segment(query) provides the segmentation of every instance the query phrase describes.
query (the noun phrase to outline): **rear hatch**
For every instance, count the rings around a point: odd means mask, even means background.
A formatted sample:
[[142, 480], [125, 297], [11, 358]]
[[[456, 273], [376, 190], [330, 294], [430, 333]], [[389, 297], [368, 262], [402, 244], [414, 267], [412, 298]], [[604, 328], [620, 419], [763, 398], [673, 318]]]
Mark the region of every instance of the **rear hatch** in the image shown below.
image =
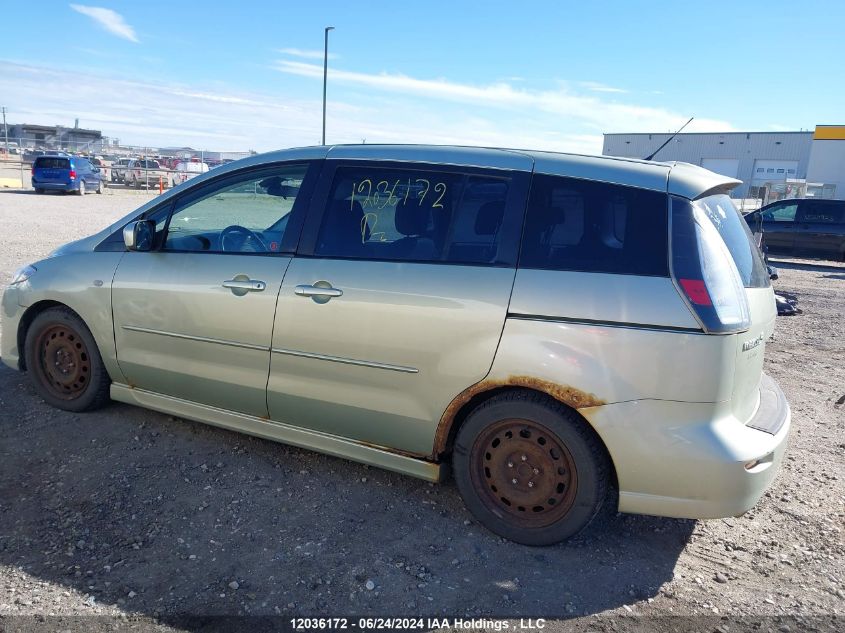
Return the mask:
[[36, 159], [33, 166], [33, 175], [39, 182], [54, 183], [67, 183], [69, 180], [71, 165], [69, 158], [59, 157], [45, 157], [43, 156]]
[[[732, 336], [735, 340], [735, 356], [731, 410], [735, 417], [744, 423], [751, 422], [759, 403], [765, 343], [773, 331], [776, 312], [774, 296], [762, 254], [748, 226], [727, 195], [717, 194], [691, 201], [680, 198], [673, 198], [673, 274], [706, 333], [718, 336]], [[769, 433], [778, 429], [764, 428]]]

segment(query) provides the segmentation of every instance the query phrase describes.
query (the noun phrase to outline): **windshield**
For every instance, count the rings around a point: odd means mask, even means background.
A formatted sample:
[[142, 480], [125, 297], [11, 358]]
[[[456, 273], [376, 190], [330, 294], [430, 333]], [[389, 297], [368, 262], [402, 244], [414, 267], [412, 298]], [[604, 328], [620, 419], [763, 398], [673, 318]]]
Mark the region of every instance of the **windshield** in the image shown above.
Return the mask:
[[749, 288], [769, 287], [770, 283], [769, 278], [762, 254], [747, 224], [738, 211], [729, 196], [721, 194], [700, 199], [694, 203], [701, 209], [719, 233], [728, 249], [735, 263], [744, 287]]

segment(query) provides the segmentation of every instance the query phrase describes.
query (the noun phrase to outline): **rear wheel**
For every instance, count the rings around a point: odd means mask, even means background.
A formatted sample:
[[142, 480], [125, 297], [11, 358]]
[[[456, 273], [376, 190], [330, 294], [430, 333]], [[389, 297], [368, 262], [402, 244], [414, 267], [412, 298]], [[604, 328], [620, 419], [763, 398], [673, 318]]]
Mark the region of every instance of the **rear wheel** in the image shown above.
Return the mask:
[[44, 194], [44, 189], [40, 188], [35, 188], [35, 193], [38, 195]]
[[100, 180], [98, 184], [97, 191], [96, 189], [97, 194], [103, 194], [104, 188], [104, 181]]
[[34, 387], [47, 403], [61, 409], [78, 412], [97, 408], [109, 401], [109, 387], [111, 382], [93, 337], [84, 322], [71, 309], [58, 307], [47, 309], [35, 318], [27, 331], [25, 342], [26, 365]]
[[453, 463], [457, 485], [467, 507], [484, 526], [499, 535], [526, 545], [548, 545], [567, 539], [584, 529], [600, 510], [608, 491], [610, 464], [602, 445], [576, 412], [549, 398], [532, 392], [511, 392], [493, 398], [472, 412], [458, 433], [454, 448]]
[[80, 181], [79, 183], [78, 190], [77, 192], [79, 196], [84, 196], [86, 192], [85, 182], [84, 181]]

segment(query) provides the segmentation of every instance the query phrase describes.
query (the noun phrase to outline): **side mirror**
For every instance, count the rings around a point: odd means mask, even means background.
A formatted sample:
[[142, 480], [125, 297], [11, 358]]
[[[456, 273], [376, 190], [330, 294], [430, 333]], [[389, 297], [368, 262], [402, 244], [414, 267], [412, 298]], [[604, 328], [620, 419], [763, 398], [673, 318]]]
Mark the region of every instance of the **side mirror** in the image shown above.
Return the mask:
[[123, 228], [123, 237], [126, 248], [131, 251], [147, 251], [151, 250], [154, 242], [155, 230], [155, 223], [151, 220], [132, 221]]

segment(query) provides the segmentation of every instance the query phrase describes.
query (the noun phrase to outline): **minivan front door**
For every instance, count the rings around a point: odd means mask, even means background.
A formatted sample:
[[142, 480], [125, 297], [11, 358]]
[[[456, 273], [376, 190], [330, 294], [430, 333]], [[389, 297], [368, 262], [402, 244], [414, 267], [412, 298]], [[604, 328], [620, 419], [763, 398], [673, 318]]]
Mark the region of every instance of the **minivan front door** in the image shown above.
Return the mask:
[[267, 402], [272, 419], [339, 436], [419, 455], [430, 454], [438, 420], [456, 395], [488, 375], [505, 321], [513, 280], [530, 167], [527, 161], [524, 172], [453, 168], [425, 165], [327, 161], [321, 180], [320, 213], [311, 213], [303, 233], [301, 252], [291, 263], [280, 293], [273, 339]]
[[274, 315], [278, 293], [298, 237], [300, 208], [308, 205], [307, 180], [313, 179], [318, 166], [300, 163], [246, 171], [222, 177], [192, 190], [170, 208], [161, 208], [150, 217], [157, 222], [156, 249], [150, 252], [128, 252], [120, 262], [113, 281], [113, 309], [118, 362], [131, 387], [256, 416], [267, 416], [266, 389]]
[[791, 200], [774, 204], [767, 208], [760, 211], [762, 217], [764, 237], [764, 243], [769, 250], [776, 253], [790, 253], [794, 247], [796, 227], [796, 219], [799, 201]]

